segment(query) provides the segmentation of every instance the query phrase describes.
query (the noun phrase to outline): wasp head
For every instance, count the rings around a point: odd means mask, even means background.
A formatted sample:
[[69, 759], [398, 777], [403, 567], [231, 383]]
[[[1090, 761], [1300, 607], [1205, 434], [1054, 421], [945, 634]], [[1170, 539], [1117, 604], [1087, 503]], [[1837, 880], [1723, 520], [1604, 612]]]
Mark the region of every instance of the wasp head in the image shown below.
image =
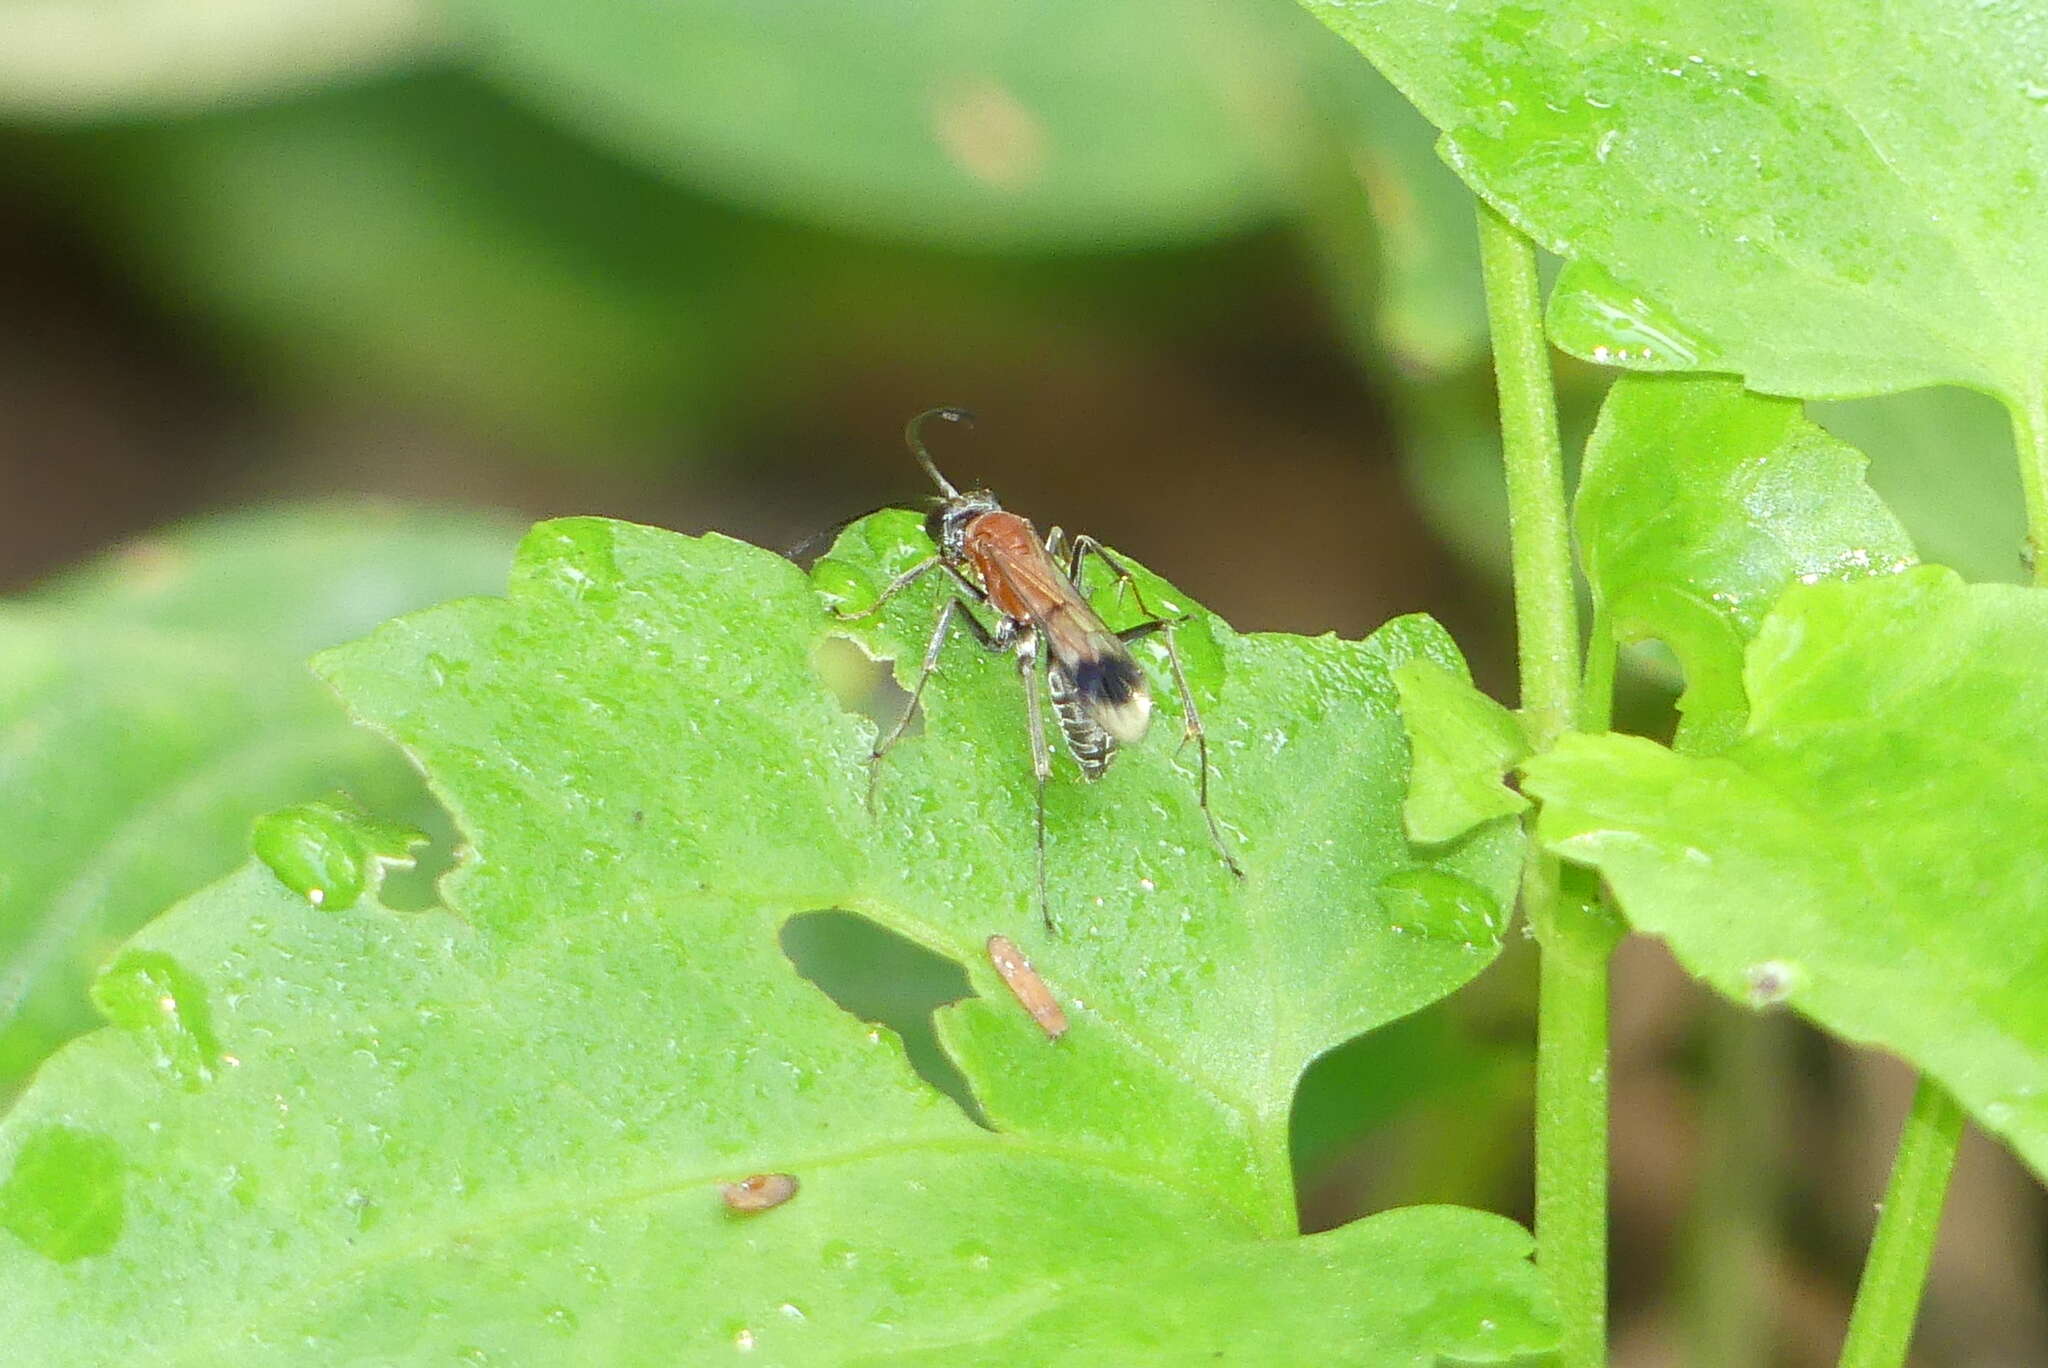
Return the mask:
[[950, 562], [957, 562], [965, 558], [966, 529], [976, 517], [1000, 510], [1000, 504], [990, 492], [977, 490], [953, 495], [940, 500], [927, 516], [925, 522], [926, 532], [943, 557]]

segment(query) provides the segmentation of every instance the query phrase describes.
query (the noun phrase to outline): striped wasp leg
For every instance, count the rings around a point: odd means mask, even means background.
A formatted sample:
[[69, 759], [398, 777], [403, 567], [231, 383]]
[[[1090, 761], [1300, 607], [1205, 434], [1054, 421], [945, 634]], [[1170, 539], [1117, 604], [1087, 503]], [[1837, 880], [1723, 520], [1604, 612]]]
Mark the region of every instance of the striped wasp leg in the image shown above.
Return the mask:
[[[1183, 710], [1183, 746], [1192, 739], [1198, 750], [1198, 801], [1216, 851], [1234, 877], [1243, 878], [1245, 873], [1231, 852], [1210, 803], [1210, 763], [1206, 734], [1177, 647], [1173, 628], [1185, 617], [1161, 617], [1146, 603], [1132, 571], [1091, 536], [1076, 535], [1065, 545], [1067, 578], [1079, 589], [1084, 559], [1092, 554], [1117, 578], [1119, 598], [1127, 588], [1137, 608], [1148, 619], [1117, 634], [1127, 645], [1157, 632], [1162, 634], [1173, 679]], [[1058, 558], [1065, 542], [1063, 531], [1054, 527], [1046, 538], [1048, 552]]]

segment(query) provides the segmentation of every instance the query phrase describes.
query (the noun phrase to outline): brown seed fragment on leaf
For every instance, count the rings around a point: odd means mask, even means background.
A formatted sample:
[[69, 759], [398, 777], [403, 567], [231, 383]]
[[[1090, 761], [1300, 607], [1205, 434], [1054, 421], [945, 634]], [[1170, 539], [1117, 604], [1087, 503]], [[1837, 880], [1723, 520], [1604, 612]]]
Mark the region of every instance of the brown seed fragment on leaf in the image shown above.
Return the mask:
[[724, 1202], [732, 1211], [748, 1213], [763, 1211], [782, 1204], [795, 1195], [799, 1185], [795, 1176], [781, 1173], [752, 1175], [738, 1182], [724, 1185], [721, 1190]]
[[1068, 1020], [1052, 991], [1018, 947], [1005, 936], [995, 935], [988, 938], [987, 947], [991, 963], [1018, 1001], [1051, 1039], [1056, 1040], [1068, 1029]]

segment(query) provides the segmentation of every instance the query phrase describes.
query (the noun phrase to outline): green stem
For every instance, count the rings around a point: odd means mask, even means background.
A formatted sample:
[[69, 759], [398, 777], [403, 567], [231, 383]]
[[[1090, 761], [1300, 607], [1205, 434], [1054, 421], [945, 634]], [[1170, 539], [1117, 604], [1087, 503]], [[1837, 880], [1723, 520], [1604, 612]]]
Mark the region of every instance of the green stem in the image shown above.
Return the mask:
[[1787, 1053], [1787, 1023], [1782, 1017], [1716, 1002], [1702, 1021], [1707, 1055], [1699, 1170], [1686, 1227], [1682, 1297], [1688, 1362], [1701, 1368], [1773, 1362], [1775, 1355], [1770, 1280], [1782, 1153], [1781, 1121], [1792, 1072]]
[[[1536, 1258], [1552, 1285], [1563, 1319], [1562, 1368], [1599, 1368], [1605, 1361], [1607, 1132], [1607, 964], [1612, 934], [1592, 906], [1562, 894], [1560, 864], [1532, 843], [1522, 882], [1523, 903], [1540, 948], [1536, 1125]], [[1490, 209], [1480, 207], [1481, 257], [1500, 398], [1523, 708], [1537, 750], [1546, 749], [1576, 723], [1579, 706], [1579, 640], [1564, 475], [1533, 246]]]
[[1573, 725], [1578, 686], [1579, 641], [1563, 465], [1533, 245], [1488, 207], [1480, 206], [1481, 257], [1500, 402], [1523, 711], [1532, 721], [1536, 749], [1544, 750]]
[[2028, 532], [2026, 559], [2032, 580], [2038, 586], [2048, 586], [2048, 391], [2038, 385], [2009, 404], [2023, 492]]
[[1903, 1128], [1839, 1362], [1841, 1368], [1897, 1368], [1905, 1362], [1965, 1119], [1959, 1104], [1939, 1084], [1922, 1077]]

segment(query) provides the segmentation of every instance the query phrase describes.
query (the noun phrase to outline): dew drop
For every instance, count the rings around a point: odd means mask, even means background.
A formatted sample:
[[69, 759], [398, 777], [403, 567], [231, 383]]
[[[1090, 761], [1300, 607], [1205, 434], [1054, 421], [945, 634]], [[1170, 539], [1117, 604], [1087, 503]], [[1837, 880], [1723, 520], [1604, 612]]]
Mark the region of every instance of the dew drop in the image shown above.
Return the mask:
[[623, 578], [616, 561], [616, 536], [611, 522], [596, 518], [567, 518], [537, 526], [521, 546], [514, 579], [539, 581], [575, 601], [597, 601], [611, 597]]
[[408, 868], [414, 863], [413, 850], [427, 841], [425, 835], [404, 825], [375, 819], [351, 799], [339, 796], [280, 809], [258, 819], [252, 833], [252, 851], [287, 887], [316, 906], [336, 911], [351, 907], [366, 891], [375, 892], [388, 868]]
[[168, 955], [158, 951], [130, 949], [104, 968], [89, 991], [93, 1002], [109, 1023], [127, 1032], [141, 1044], [152, 1064], [184, 1089], [194, 1092], [211, 1079], [222, 1053], [212, 1029], [204, 985]]
[[[1657, 370], [1697, 369], [1721, 356], [1711, 341], [1684, 323], [1673, 311], [1626, 285], [1602, 267], [1584, 258], [1570, 262], [1553, 292], [1551, 330], [1566, 349], [1606, 364], [1629, 364]], [[1604, 161], [1616, 146], [1616, 133], [1610, 129], [1599, 138], [1593, 150], [1597, 159]]]
[[124, 1166], [119, 1150], [105, 1137], [68, 1126], [52, 1125], [31, 1133], [18, 1151], [9, 1177], [0, 1186], [0, 1226], [36, 1251], [57, 1262], [67, 1263], [107, 1252], [118, 1240], [124, 1221]]
[[579, 1322], [578, 1317], [569, 1307], [562, 1305], [553, 1305], [544, 1311], [542, 1317], [543, 1324], [549, 1329], [564, 1334], [572, 1333], [578, 1328]]
[[1471, 881], [1437, 868], [1412, 868], [1389, 875], [1379, 886], [1380, 903], [1394, 930], [1413, 932], [1434, 940], [1489, 947], [1497, 943], [1506, 922], [1493, 895]]

